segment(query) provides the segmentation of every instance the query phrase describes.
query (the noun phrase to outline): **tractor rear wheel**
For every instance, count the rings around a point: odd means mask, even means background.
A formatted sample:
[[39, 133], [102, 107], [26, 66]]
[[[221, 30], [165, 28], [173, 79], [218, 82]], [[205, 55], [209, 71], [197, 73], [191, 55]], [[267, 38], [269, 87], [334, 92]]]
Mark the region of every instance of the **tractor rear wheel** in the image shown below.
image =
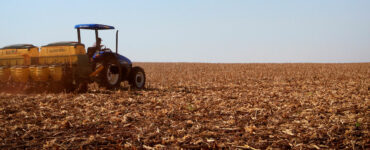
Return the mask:
[[122, 70], [118, 61], [114, 59], [111, 59], [104, 61], [101, 63], [97, 63], [96, 67], [99, 67], [99, 65], [103, 65], [104, 67], [102, 71], [100, 72], [98, 77], [99, 81], [98, 83], [99, 85], [107, 88], [108, 89], [112, 89], [117, 88], [120, 86], [122, 78]]
[[131, 88], [138, 89], [143, 89], [145, 85], [146, 78], [144, 70], [140, 67], [133, 67], [130, 73], [129, 78], [129, 83], [131, 87]]

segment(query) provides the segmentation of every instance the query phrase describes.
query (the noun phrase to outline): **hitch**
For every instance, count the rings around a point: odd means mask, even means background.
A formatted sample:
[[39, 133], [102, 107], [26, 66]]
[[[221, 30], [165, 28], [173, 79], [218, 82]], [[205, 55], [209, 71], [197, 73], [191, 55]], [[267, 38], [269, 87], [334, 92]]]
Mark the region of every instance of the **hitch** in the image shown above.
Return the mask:
[[91, 77], [93, 77], [100, 73], [104, 68], [103, 64], [102, 66], [101, 64], [94, 72], [89, 75]]

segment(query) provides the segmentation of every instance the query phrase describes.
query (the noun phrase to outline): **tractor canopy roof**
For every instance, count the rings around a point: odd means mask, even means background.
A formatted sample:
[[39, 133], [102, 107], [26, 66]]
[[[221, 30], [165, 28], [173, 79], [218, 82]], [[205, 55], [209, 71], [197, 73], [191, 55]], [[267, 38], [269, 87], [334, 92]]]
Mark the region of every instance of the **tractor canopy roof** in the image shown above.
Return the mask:
[[99, 30], [114, 29], [116, 29], [112, 26], [100, 24], [77, 24], [79, 25], [75, 25], [75, 29], [84, 29]]
[[0, 48], [1, 49], [26, 49], [36, 47], [34, 45], [30, 44], [15, 44], [13, 45], [9, 45], [2, 48]]

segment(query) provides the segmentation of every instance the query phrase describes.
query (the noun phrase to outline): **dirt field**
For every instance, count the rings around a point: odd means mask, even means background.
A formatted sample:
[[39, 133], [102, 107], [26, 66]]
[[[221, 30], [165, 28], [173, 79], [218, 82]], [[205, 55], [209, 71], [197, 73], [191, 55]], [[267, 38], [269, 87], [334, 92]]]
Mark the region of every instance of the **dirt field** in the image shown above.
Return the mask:
[[325, 149], [329, 148], [344, 149], [370, 149], [369, 127], [370, 111], [369, 106], [370, 92], [370, 63], [356, 64], [204, 64], [182, 63], [139, 63], [145, 70], [147, 74], [147, 89], [140, 91], [131, 90], [126, 87], [116, 91], [110, 91], [99, 89], [95, 84], [91, 85], [88, 93], [82, 94], [60, 93], [34, 93], [28, 94], [0, 93], [0, 149], [9, 148], [28, 148], [35, 149], [46, 148], [75, 149], [84, 148], [119, 148], [172, 149], [176, 148], [195, 149], [213, 149], [217, 148], [238, 149], [265, 149], [269, 148], [294, 149]]

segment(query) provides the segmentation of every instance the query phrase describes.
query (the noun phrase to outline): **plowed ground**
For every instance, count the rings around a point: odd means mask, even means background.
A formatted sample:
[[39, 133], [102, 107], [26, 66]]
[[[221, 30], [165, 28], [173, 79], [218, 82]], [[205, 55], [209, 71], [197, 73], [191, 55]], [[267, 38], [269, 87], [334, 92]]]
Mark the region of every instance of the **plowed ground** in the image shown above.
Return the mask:
[[89, 93], [78, 94], [70, 93], [45, 93], [41, 92], [31, 93], [15, 93], [1, 92], [0, 97], [0, 148], [41, 149], [57, 148], [64, 149], [109, 148], [114, 149], [119, 148], [172, 149], [181, 148], [198, 149], [202, 148], [207, 149], [223, 148], [232, 149], [264, 149], [268, 148], [295, 149], [317, 149], [322, 148], [353, 149], [370, 149], [369, 131], [370, 63], [354, 64], [205, 64], [183, 63], [137, 63], [145, 69], [147, 77], [147, 89], [139, 91], [129, 89], [126, 82], [124, 88], [114, 91], [100, 89], [94, 84], [90, 85]]

